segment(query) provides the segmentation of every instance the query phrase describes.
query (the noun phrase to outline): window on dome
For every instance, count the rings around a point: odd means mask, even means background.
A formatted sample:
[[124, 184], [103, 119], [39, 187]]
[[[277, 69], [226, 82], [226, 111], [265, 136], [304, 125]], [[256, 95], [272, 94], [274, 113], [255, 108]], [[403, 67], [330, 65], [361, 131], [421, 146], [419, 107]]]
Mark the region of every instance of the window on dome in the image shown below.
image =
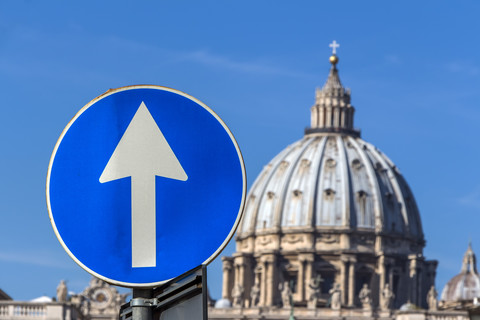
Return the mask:
[[358, 170], [360, 170], [363, 166], [361, 162], [359, 161], [361, 160], [355, 159], [351, 162], [353, 163], [351, 164], [353, 169]]
[[358, 225], [367, 227], [372, 225], [374, 223], [370, 220], [372, 220], [372, 216], [369, 212], [367, 206], [368, 205], [367, 201], [368, 195], [365, 191], [361, 190], [356, 193], [356, 200], [358, 215], [357, 213], [358, 221]]
[[335, 193], [335, 191], [333, 189], [329, 188], [325, 190], [324, 189], [325, 200], [326, 200], [330, 201], [334, 199]]

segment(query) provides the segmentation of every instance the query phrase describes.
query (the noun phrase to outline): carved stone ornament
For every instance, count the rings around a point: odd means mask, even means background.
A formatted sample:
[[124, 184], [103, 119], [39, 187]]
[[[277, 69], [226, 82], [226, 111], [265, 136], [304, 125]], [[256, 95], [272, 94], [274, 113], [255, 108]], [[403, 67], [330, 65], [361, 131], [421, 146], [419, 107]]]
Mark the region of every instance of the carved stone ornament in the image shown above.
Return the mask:
[[361, 236], [352, 237], [352, 239], [355, 244], [362, 245], [373, 245], [375, 242], [375, 236], [371, 235], [359, 235]]
[[395, 296], [388, 283], [386, 283], [381, 293], [380, 306], [381, 310], [385, 311], [390, 310], [391, 310], [392, 306], [392, 303], [395, 297]]
[[317, 242], [328, 243], [337, 243], [340, 241], [339, 236], [340, 235], [332, 234], [318, 234], [316, 240]]
[[266, 236], [262, 236], [264, 237], [259, 237], [257, 240], [258, 244], [263, 245], [261, 246], [265, 246], [273, 242], [271, 238]]
[[286, 237], [285, 235], [284, 241], [288, 243], [292, 244], [300, 242], [304, 242], [304, 237], [301, 235], [287, 235]]
[[340, 310], [341, 306], [341, 293], [340, 284], [338, 283], [336, 283], [332, 289], [331, 288], [329, 292], [330, 296], [330, 305], [332, 310]]
[[368, 289], [368, 284], [364, 284], [362, 288], [359, 293], [359, 300], [361, 301], [362, 307], [365, 310], [371, 310], [372, 308], [371, 292], [369, 288]]

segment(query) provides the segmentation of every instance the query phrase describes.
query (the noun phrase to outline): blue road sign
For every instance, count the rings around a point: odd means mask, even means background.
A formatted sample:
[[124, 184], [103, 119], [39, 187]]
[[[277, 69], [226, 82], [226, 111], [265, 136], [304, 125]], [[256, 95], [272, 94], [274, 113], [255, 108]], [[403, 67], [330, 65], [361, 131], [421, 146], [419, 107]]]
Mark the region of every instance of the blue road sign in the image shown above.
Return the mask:
[[54, 149], [49, 166], [47, 180], [47, 203], [50, 219], [58, 239], [69, 255], [85, 270], [109, 283], [130, 287], [153, 287], [202, 264], [207, 264], [217, 256], [231, 238], [240, 220], [245, 200], [246, 188], [245, 168], [239, 148], [232, 134], [224, 123], [210, 108], [187, 94], [164, 87], [141, 85], [111, 90], [93, 100], [80, 110], [63, 131]]

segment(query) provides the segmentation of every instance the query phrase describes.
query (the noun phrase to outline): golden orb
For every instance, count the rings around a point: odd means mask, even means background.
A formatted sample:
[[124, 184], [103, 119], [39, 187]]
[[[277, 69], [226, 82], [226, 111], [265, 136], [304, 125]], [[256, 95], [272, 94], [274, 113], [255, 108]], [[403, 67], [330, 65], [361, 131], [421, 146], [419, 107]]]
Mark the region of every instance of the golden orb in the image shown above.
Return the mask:
[[336, 65], [338, 63], [339, 59], [336, 55], [331, 55], [333, 56], [330, 56], [329, 60], [331, 64]]

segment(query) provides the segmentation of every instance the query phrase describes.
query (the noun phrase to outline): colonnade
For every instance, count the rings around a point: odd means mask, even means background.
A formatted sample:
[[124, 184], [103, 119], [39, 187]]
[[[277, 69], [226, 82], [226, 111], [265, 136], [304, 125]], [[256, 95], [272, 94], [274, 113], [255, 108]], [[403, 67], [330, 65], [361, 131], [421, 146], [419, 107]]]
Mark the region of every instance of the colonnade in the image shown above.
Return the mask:
[[[299, 253], [294, 261], [289, 261], [275, 253], [262, 254], [257, 256], [236, 253], [233, 257], [223, 257], [223, 279], [222, 298], [232, 301], [232, 291], [236, 285], [241, 292], [242, 307], [247, 307], [251, 305], [250, 296], [253, 285], [257, 285], [260, 291], [257, 306], [270, 306], [281, 305], [280, 283], [285, 282], [286, 264], [293, 268], [296, 279], [296, 292], [292, 294], [296, 304], [304, 305], [309, 298], [309, 290], [308, 286], [311, 279], [322, 273], [322, 267], [327, 264], [335, 270], [334, 283], [339, 283], [342, 291], [342, 306], [353, 307], [358, 304], [356, 293], [362, 285], [357, 280], [359, 269], [366, 270], [371, 270], [369, 285], [375, 304], [379, 303], [382, 290], [387, 283], [395, 292], [400, 284], [402, 290], [396, 295], [399, 302], [404, 304], [407, 300], [419, 306], [425, 305], [425, 296], [432, 283], [435, 275], [425, 278], [426, 270], [430, 262], [424, 261], [423, 257], [416, 255], [410, 255], [406, 261], [402, 260], [398, 261], [395, 257], [387, 257], [383, 254], [366, 261], [359, 261], [358, 255], [350, 254], [343, 254], [329, 262], [313, 253]], [[436, 261], [432, 271], [434, 272], [436, 266]], [[323, 296], [329, 292], [322, 292]], [[394, 284], [394, 271], [396, 279]]]

